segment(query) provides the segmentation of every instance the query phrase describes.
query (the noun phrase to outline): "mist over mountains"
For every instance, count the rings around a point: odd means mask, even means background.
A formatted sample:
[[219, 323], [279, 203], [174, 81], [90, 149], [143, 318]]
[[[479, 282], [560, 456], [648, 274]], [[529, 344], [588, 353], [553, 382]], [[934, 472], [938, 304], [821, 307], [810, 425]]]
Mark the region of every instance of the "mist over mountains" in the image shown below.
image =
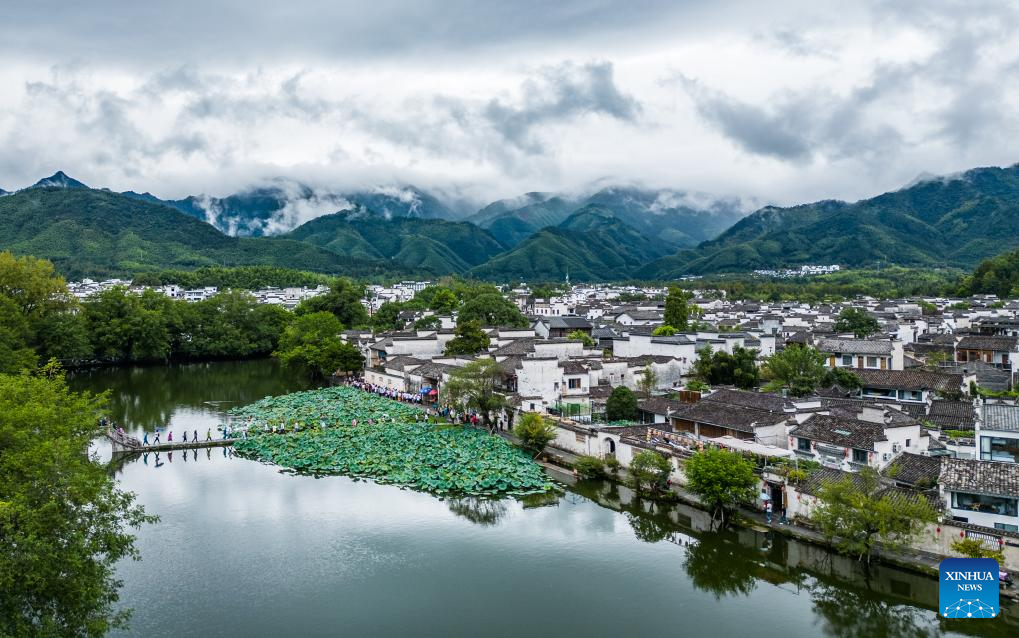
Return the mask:
[[500, 281], [582, 280], [595, 281], [632, 279], [667, 280], [683, 276], [835, 263], [848, 267], [886, 265], [967, 267], [1019, 245], [1019, 166], [978, 168], [953, 175], [917, 179], [901, 189], [852, 203], [828, 200], [787, 207], [766, 206], [746, 215], [745, 200], [634, 186], [608, 186], [586, 194], [532, 192], [486, 204], [469, 213], [415, 186], [381, 186], [346, 192], [334, 192], [279, 178], [225, 197], [192, 196], [170, 201], [145, 193], [96, 190], [60, 171], [21, 190], [0, 196], [0, 248], [52, 259], [66, 275], [129, 274], [153, 269], [262, 263], [327, 272], [433, 276], [455, 274]]

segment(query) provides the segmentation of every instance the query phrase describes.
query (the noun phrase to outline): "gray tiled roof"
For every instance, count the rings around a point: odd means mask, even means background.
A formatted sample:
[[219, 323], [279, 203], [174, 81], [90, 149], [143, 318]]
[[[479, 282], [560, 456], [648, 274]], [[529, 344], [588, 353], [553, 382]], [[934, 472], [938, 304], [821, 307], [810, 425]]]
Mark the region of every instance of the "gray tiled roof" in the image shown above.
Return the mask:
[[992, 430], [1019, 431], [1019, 406], [1005, 403], [986, 403], [983, 407], [983, 422], [982, 427]]
[[825, 353], [879, 355], [887, 355], [891, 353], [893, 349], [891, 341], [880, 341], [860, 339], [822, 339], [818, 341], [817, 349]]
[[942, 457], [941, 483], [946, 490], [1019, 497], [1019, 464]]
[[1004, 336], [995, 336], [970, 335], [962, 337], [957, 345], [957, 349], [982, 350], [1005, 352], [1015, 352], [1019, 343], [1019, 338]]
[[928, 487], [936, 485], [941, 472], [941, 462], [940, 458], [908, 453], [903, 453], [882, 471], [882, 475], [893, 480], [911, 485], [915, 485], [919, 483], [925, 483]]
[[926, 419], [932, 424], [945, 429], [973, 430], [975, 426], [976, 416], [973, 404], [968, 401], [935, 400], [931, 404]]
[[960, 391], [963, 378], [961, 374], [950, 374], [916, 369], [906, 370], [880, 370], [852, 369], [852, 373], [859, 377], [864, 387], [887, 389], [916, 390], [929, 390], [945, 392]]
[[832, 444], [837, 446], [865, 450], [873, 450], [875, 442], [887, 440], [884, 431], [884, 425], [840, 416], [815, 414], [802, 423], [791, 429], [789, 435]]

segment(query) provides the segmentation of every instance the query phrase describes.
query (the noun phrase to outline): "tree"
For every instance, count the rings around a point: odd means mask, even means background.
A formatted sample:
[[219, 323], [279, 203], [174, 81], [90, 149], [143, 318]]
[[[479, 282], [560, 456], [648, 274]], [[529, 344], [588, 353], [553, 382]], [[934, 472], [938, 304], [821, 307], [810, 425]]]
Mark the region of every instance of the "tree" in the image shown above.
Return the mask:
[[647, 397], [650, 397], [652, 392], [657, 388], [659, 377], [650, 364], [646, 365], [638, 376], [637, 382], [639, 390]]
[[697, 495], [703, 504], [712, 511], [712, 525], [718, 519], [722, 528], [728, 524], [731, 512], [740, 505], [750, 502], [755, 498], [757, 482], [753, 464], [739, 453], [721, 449], [708, 448], [696, 453], [686, 461], [684, 469], [687, 479], [687, 489]]
[[0, 373], [14, 374], [20, 371], [34, 368], [38, 362], [35, 350], [30, 346], [31, 336], [31, 327], [27, 318], [23, 315], [15, 302], [7, 297], [0, 296]]
[[938, 514], [922, 495], [884, 489], [876, 470], [866, 466], [855, 477], [825, 483], [818, 492], [818, 503], [811, 517], [824, 537], [841, 550], [869, 563], [875, 543], [879, 541], [886, 549], [894, 549], [907, 545], [920, 534], [926, 525], [937, 521]]
[[587, 333], [581, 330], [575, 330], [568, 334], [567, 338], [571, 340], [577, 340], [582, 342], [585, 347], [592, 347], [596, 345], [595, 340]]
[[698, 358], [694, 364], [694, 376], [699, 380], [708, 385], [734, 385], [743, 389], [753, 389], [758, 386], [760, 373], [757, 363], [758, 350], [746, 349], [738, 346], [734, 347], [732, 355], [722, 350], [714, 352], [709, 345], [699, 351]]
[[69, 391], [60, 370], [49, 366], [36, 374], [0, 375], [0, 511], [0, 636], [105, 636], [111, 629], [126, 629], [129, 611], [117, 609], [119, 583], [114, 570], [118, 560], [139, 557], [129, 530], [156, 520], [135, 503], [133, 494], [118, 491], [115, 476], [86, 453], [91, 441], [100, 435], [98, 421], [104, 407], [101, 398]]
[[688, 304], [688, 300], [691, 296], [690, 294], [676, 286], [671, 286], [669, 290], [665, 303], [664, 320], [664, 324], [671, 327], [675, 330], [681, 332], [687, 330], [690, 316], [690, 309]]
[[672, 470], [672, 465], [669, 459], [658, 453], [650, 450], [643, 450], [633, 456], [628, 469], [630, 475], [633, 480], [636, 491], [640, 492], [646, 489], [655, 492], [666, 489], [666, 483]]
[[556, 427], [553, 421], [533, 412], [525, 413], [512, 430], [525, 449], [532, 451], [536, 457], [542, 452], [547, 444], [556, 438]]
[[450, 378], [441, 389], [445, 403], [464, 409], [473, 409], [481, 416], [483, 423], [490, 431], [494, 430], [492, 414], [504, 409], [506, 405], [505, 398], [497, 392], [497, 387], [502, 378], [502, 371], [497, 362], [489, 358], [473, 361], [451, 372]]
[[876, 332], [880, 329], [880, 325], [876, 318], [871, 315], [865, 310], [861, 308], [851, 307], [843, 309], [839, 314], [834, 323], [834, 331], [837, 333], [851, 333], [860, 338], [866, 337]]
[[672, 326], [668, 324], [656, 327], [652, 332], [652, 336], [674, 336], [678, 331]]
[[987, 547], [983, 541], [977, 538], [968, 537], [963, 539], [955, 540], [950, 545], [951, 550], [965, 557], [972, 558], [990, 558], [996, 560], [1000, 564], [1004, 563], [1004, 554], [1002, 549], [991, 549]]
[[302, 301], [295, 310], [295, 315], [303, 315], [326, 311], [332, 313], [346, 329], [369, 325], [369, 319], [367, 311], [361, 301], [364, 296], [364, 287], [355, 284], [347, 278], [337, 278], [333, 283], [328, 292]]
[[338, 370], [349, 371], [360, 369], [363, 365], [363, 357], [355, 346], [343, 342], [339, 335], [342, 330], [342, 326], [336, 316], [329, 312], [324, 311], [295, 317], [293, 321], [285, 330], [280, 339], [278, 349], [272, 354], [286, 366], [305, 366], [315, 376], [328, 377]]
[[478, 321], [461, 319], [457, 325], [454, 338], [447, 342], [444, 354], [451, 355], [472, 355], [487, 350], [490, 343], [489, 336], [482, 330]]
[[416, 320], [412, 326], [417, 330], [437, 330], [441, 328], [442, 323], [440, 317], [437, 315], [429, 315]]
[[124, 287], [116, 287], [99, 292], [84, 303], [84, 312], [95, 355], [109, 360], [124, 361], [166, 361], [171, 354], [171, 336], [167, 325], [175, 319], [170, 316], [174, 307], [174, 301], [152, 290], [147, 290], [140, 296], [132, 294]]
[[405, 328], [405, 323], [401, 320], [399, 315], [403, 310], [403, 306], [397, 302], [384, 302], [371, 318], [373, 328], [377, 331], [386, 331], [401, 330]]
[[529, 326], [529, 322], [515, 305], [497, 292], [488, 292], [471, 297], [463, 304], [458, 313], [458, 324], [463, 321], [475, 321], [484, 326], [504, 326], [522, 328]]
[[637, 417], [637, 399], [633, 392], [628, 388], [624, 386], [620, 386], [613, 389], [606, 402], [606, 419], [611, 422], [616, 421], [634, 421]]
[[459, 305], [459, 301], [453, 291], [446, 288], [438, 288], [428, 304], [428, 308], [440, 315], [449, 315], [455, 311]]
[[765, 388], [771, 390], [787, 388], [792, 396], [804, 396], [812, 393], [825, 378], [828, 370], [825, 361], [825, 356], [814, 348], [790, 343], [785, 349], [770, 356], [765, 363], [765, 370], [767, 377], [772, 381]]

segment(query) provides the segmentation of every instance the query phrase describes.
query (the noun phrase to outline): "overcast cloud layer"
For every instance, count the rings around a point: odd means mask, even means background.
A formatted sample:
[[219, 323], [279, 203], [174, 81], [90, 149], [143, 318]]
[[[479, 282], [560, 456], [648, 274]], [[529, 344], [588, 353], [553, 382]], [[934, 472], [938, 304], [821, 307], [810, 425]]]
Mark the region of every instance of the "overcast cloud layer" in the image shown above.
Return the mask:
[[92, 185], [151, 191], [164, 198], [199, 193], [225, 195], [264, 178], [285, 176], [336, 189], [406, 182], [454, 196], [486, 201], [534, 190], [581, 190], [594, 184], [623, 182], [740, 196], [783, 205], [824, 198], [856, 199], [899, 187], [924, 173], [943, 174], [983, 165], [1009, 165], [1019, 160], [1019, 47], [1014, 46], [1019, 17], [1015, 3], [947, 2], [702, 2], [651, 1], [469, 2], [464, 0], [348, 1], [188, 0], [162, 3], [98, 0], [77, 3], [36, 1], [5, 6], [0, 38], [0, 188], [19, 188], [59, 168]]

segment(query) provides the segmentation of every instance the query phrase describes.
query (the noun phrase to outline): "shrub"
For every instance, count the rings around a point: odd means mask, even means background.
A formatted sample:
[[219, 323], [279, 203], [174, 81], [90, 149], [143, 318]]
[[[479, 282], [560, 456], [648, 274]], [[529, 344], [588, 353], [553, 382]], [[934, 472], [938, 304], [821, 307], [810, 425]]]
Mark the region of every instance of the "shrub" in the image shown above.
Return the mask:
[[603, 478], [605, 475], [605, 461], [597, 457], [585, 455], [578, 458], [574, 464], [574, 468], [579, 476], [584, 479], [590, 479]]

